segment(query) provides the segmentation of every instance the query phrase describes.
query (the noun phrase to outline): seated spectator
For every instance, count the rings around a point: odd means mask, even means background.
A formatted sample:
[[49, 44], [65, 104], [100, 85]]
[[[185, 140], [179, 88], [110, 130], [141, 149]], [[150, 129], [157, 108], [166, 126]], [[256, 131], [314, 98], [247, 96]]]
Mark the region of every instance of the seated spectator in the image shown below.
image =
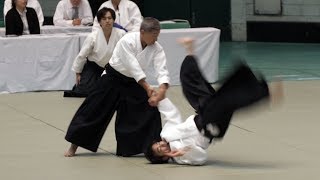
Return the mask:
[[39, 21], [36, 12], [33, 8], [26, 7], [27, 5], [27, 0], [13, 0], [12, 3], [12, 7], [7, 13], [5, 18], [6, 30], [6, 35], [16, 35], [35, 34], [40, 34], [40, 30]]
[[109, 61], [112, 55], [114, 49], [117, 43], [120, 39], [125, 33], [123, 30], [113, 27], [113, 23], [115, 19], [115, 13], [112, 9], [108, 8], [101, 8], [97, 13], [97, 18], [100, 25], [97, 31], [93, 31], [86, 39], [80, 51], [73, 64], [72, 69], [76, 74], [76, 84], [71, 91], [64, 91], [64, 97], [86, 97], [89, 93], [94, 87], [97, 82], [100, 78], [105, 66]]
[[85, 26], [92, 25], [93, 19], [93, 18], [90, 6], [88, 2], [88, 0], [61, 0], [58, 4], [54, 15], [53, 20], [55, 26], [78, 26], [82, 25]]
[[[44, 21], [44, 17], [40, 3], [39, 4], [38, 0], [27, 0], [27, 7], [29, 7], [33, 8], [36, 12], [38, 17], [40, 27], [41, 26], [42, 26]], [[7, 13], [12, 7], [12, 0], [5, 0], [4, 2], [4, 6], [3, 10], [4, 16], [5, 17]]]
[[[142, 20], [143, 19], [140, 11], [138, 6], [133, 2], [129, 0], [108, 0], [107, 2], [103, 3], [100, 7], [100, 9], [104, 7], [107, 7], [113, 9], [116, 13], [116, 18], [115, 23], [116, 23], [124, 28], [125, 30], [130, 32], [135, 31], [139, 31]], [[100, 25], [95, 17], [93, 26], [94, 30]]]

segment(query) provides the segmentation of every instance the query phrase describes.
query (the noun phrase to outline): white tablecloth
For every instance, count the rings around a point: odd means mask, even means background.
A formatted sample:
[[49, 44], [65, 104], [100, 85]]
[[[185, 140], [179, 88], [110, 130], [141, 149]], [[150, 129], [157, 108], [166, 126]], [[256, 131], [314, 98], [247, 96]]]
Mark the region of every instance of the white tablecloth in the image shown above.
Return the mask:
[[[41, 33], [42, 34], [51, 34], [68, 33], [70, 34], [75, 33], [81, 33], [90, 32], [92, 31], [92, 27], [90, 26], [85, 26], [67, 27], [63, 27], [55, 26], [45, 25], [40, 27]], [[3, 37], [5, 36], [5, 28], [0, 28], [0, 36]]]
[[[10, 92], [8, 93], [45, 90], [67, 90], [71, 89], [75, 82], [75, 74], [71, 69], [72, 64], [80, 49], [80, 48], [88, 33], [80, 33], [78, 34], [61, 34], [31, 35], [25, 36], [0, 38], [0, 93]], [[185, 50], [180, 45], [176, 43], [176, 38], [188, 36], [196, 39], [195, 48], [195, 52], [199, 60], [199, 65], [204, 75], [210, 83], [218, 80], [219, 39], [220, 34], [220, 30], [213, 28], [194, 28], [192, 29], [172, 29], [162, 30], [158, 40], [163, 47], [167, 57], [167, 65], [170, 75], [171, 81], [171, 85], [180, 85], [179, 75], [181, 64], [186, 54]], [[155, 77], [147, 80], [152, 84], [156, 85]], [[150, 73], [152, 70], [148, 68], [147, 73]]]
[[5, 38], [0, 38], [0, 93], [8, 92], [12, 93], [17, 92], [45, 90], [58, 90], [71, 89], [75, 79], [74, 73], [71, 73], [71, 66], [74, 59], [79, 51], [79, 36], [64, 35], [60, 35], [46, 36], [35, 35]]

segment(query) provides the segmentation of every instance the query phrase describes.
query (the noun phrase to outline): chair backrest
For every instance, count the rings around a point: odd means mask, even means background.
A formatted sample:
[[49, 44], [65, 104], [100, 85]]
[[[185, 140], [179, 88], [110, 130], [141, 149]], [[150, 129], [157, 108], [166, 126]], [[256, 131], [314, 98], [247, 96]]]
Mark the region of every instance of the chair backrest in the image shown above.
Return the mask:
[[176, 19], [171, 20], [161, 21], [160, 24], [161, 29], [176, 29], [187, 28], [191, 28], [190, 24], [188, 20]]

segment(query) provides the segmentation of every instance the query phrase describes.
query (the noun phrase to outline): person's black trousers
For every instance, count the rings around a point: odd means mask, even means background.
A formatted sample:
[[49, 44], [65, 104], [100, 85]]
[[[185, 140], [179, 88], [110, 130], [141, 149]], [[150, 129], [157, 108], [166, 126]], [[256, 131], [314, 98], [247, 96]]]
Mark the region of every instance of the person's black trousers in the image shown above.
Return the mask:
[[121, 74], [108, 65], [106, 67], [107, 74], [102, 76], [98, 82], [96, 87], [89, 95], [82, 104], [74, 116], [69, 126], [65, 139], [70, 142], [91, 151], [96, 152], [107, 127], [116, 111], [117, 111], [117, 115], [115, 125], [117, 144], [117, 155], [122, 156], [129, 156], [138, 154], [143, 152], [144, 148], [155, 139], [160, 139], [161, 125], [161, 119], [159, 111], [156, 107], [151, 107], [148, 103], [148, 97], [145, 91], [133, 78], [129, 78]]
[[207, 137], [211, 139], [214, 138], [223, 138], [229, 126], [233, 112], [239, 109], [250, 105], [264, 98], [269, 96], [268, 86], [264, 79], [258, 79], [247, 65], [240, 63], [236, 66], [234, 71], [226, 78], [219, 89], [215, 92], [211, 86], [202, 75], [198, 67], [197, 61], [194, 56], [187, 56], [182, 63], [180, 75], [183, 92], [188, 101], [195, 109], [198, 115], [195, 119], [195, 122], [199, 130]]
[[96, 84], [101, 77], [102, 72], [103, 74], [104, 68], [101, 67], [94, 62], [87, 60], [86, 64], [84, 66], [83, 70], [81, 74], [80, 84], [76, 85], [73, 86], [72, 90], [64, 91], [64, 97], [87, 97], [90, 92], [94, 89]]

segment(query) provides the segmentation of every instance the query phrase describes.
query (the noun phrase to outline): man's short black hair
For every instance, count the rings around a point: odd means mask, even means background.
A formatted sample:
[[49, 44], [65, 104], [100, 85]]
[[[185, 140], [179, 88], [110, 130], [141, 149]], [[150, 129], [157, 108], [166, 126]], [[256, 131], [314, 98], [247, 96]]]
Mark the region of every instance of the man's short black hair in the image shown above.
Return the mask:
[[154, 155], [154, 153], [152, 149], [152, 145], [158, 141], [153, 141], [152, 143], [148, 145], [144, 153], [146, 159], [152, 164], [163, 164], [168, 163], [168, 158], [167, 160], [163, 160], [163, 156], [158, 156]]
[[98, 22], [100, 22], [103, 17], [108, 13], [106, 12], [110, 12], [111, 15], [113, 20], [115, 20], [116, 17], [115, 12], [113, 9], [105, 7], [104, 7], [98, 11], [96, 15], [97, 17]]

